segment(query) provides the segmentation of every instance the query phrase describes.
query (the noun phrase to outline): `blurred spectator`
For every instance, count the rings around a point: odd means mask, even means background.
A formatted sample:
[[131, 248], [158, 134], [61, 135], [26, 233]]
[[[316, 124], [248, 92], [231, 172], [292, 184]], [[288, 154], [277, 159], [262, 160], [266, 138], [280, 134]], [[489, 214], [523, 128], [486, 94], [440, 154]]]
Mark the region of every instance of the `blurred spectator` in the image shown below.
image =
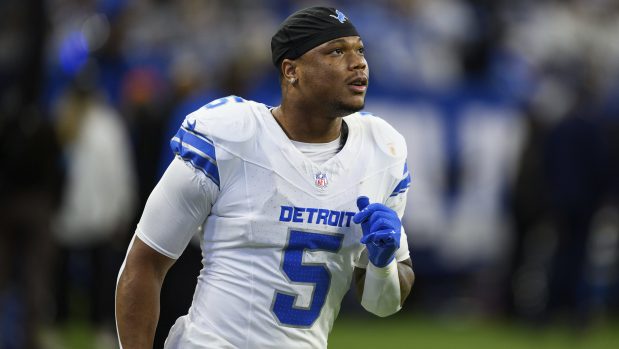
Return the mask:
[[38, 348], [38, 331], [47, 318], [50, 301], [47, 291], [51, 283], [50, 277], [53, 240], [50, 228], [50, 224], [53, 212], [58, 205], [62, 176], [60, 165], [60, 149], [52, 129], [33, 106], [21, 108], [17, 113], [2, 114], [0, 122], [0, 139], [1, 148], [0, 157], [2, 164], [0, 175], [0, 348]]
[[50, 301], [48, 296], [52, 239], [50, 228], [51, 217], [59, 203], [63, 175], [60, 163], [60, 149], [51, 125], [47, 122], [46, 113], [37, 104], [41, 92], [42, 74], [47, 21], [44, 3], [36, 0], [18, 1], [8, 1], [0, 2], [0, 347], [4, 349], [40, 348], [39, 331], [46, 319]]
[[[557, 228], [557, 244], [550, 275], [548, 311], [566, 310], [575, 321], [586, 323], [589, 314], [587, 286], [585, 276], [587, 264], [587, 247], [590, 241], [593, 216], [601, 207], [608, 189], [608, 174], [605, 169], [606, 163], [606, 150], [598, 119], [591, 113], [592, 105], [585, 99], [580, 105], [550, 131], [545, 152], [545, 171], [551, 206], [551, 217]], [[579, 96], [588, 96], [581, 92]]]
[[122, 261], [126, 233], [133, 218], [136, 195], [135, 175], [131, 154], [131, 147], [126, 128], [118, 113], [100, 97], [94, 84], [95, 80], [87, 66], [77, 77], [76, 81], [59, 102], [57, 109], [57, 130], [62, 143], [67, 165], [67, 182], [61, 208], [55, 222], [54, 230], [58, 248], [58, 257], [56, 277], [57, 325], [79, 317], [75, 312], [75, 300], [81, 295], [86, 297], [89, 319], [104, 340], [114, 343], [114, 291], [116, 275]]
[[[619, 33], [617, 4], [610, 1], [590, 2], [575, 0], [566, 2], [554, 1], [522, 4], [507, 16], [508, 29], [504, 41], [511, 51], [522, 57], [538, 80], [537, 87], [531, 90], [528, 143], [522, 156], [519, 179], [514, 196], [515, 240], [514, 263], [510, 272], [511, 303], [515, 312], [533, 320], [553, 319], [557, 315], [568, 315], [576, 325], [585, 324], [592, 310], [591, 304], [605, 301], [594, 295], [592, 281], [607, 288], [618, 277], [606, 272], [595, 272], [596, 278], [587, 273], [595, 269], [596, 256], [609, 248], [616, 250], [609, 255], [616, 255], [617, 244], [611, 244], [604, 248], [598, 243], [601, 233], [612, 239], [613, 219], [608, 219], [608, 214], [603, 215], [606, 229], [597, 229], [592, 220], [612, 193], [609, 181], [614, 180], [612, 160], [617, 156], [617, 150], [608, 147], [612, 128], [602, 125], [611, 119], [603, 106], [609, 95], [615, 95], [619, 76], [618, 53], [615, 38]], [[605, 294], [608, 299], [608, 292], [598, 289], [597, 294]]]
[[513, 247], [510, 256], [505, 283], [507, 313], [521, 316], [527, 319], [536, 320], [544, 309], [548, 298], [547, 290], [548, 284], [547, 279], [551, 240], [553, 231], [548, 231], [553, 228], [549, 224], [549, 200], [544, 179], [544, 161], [543, 157], [544, 149], [544, 143], [549, 126], [538, 116], [532, 111], [527, 114], [525, 130], [526, 135], [520, 157], [509, 208], [512, 210], [514, 236], [512, 242]]
[[132, 140], [132, 158], [135, 162], [139, 183], [137, 183], [138, 203], [143, 207], [150, 193], [156, 184], [160, 176], [157, 171], [160, 157], [161, 142], [163, 138], [164, 128], [168, 120], [173, 99], [169, 94], [167, 87], [160, 72], [156, 69], [151, 67], [138, 67], [128, 71], [124, 77], [122, 87], [122, 112], [127, 122]]

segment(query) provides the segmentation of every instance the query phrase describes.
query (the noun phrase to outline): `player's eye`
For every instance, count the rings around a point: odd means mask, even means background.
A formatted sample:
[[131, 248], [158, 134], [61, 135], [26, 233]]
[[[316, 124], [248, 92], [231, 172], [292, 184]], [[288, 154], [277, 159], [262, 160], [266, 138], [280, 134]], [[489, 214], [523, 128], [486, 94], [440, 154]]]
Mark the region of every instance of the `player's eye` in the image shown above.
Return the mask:
[[362, 55], [364, 55], [365, 52], [365, 48], [364, 47], [360, 47], [358, 50], [358, 52]]
[[339, 48], [335, 48], [337, 49], [334, 49], [330, 52], [333, 54], [339, 55], [344, 53], [343, 49]]

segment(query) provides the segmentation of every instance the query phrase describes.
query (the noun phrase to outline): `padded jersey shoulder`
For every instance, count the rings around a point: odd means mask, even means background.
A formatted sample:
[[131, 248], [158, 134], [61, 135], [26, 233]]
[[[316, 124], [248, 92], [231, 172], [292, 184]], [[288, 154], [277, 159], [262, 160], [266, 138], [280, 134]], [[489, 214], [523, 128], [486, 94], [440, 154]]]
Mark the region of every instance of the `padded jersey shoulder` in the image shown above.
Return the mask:
[[185, 119], [182, 125], [185, 128], [196, 132], [210, 138], [216, 143], [219, 141], [234, 142], [242, 142], [247, 140], [253, 136], [256, 131], [256, 116], [258, 103], [241, 98], [237, 96], [227, 96], [213, 101], [188, 115]]
[[407, 150], [405, 138], [392, 126], [382, 118], [366, 112], [360, 112], [347, 116], [345, 119], [359, 124], [362, 130], [375, 144], [383, 153], [397, 161], [404, 161], [407, 156]]

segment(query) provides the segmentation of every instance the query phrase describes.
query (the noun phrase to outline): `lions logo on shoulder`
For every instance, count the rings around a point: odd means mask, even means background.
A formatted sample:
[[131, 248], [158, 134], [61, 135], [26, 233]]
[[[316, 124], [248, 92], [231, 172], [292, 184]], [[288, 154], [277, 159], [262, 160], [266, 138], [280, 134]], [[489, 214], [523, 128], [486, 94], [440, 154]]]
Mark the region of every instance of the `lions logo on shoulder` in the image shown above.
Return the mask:
[[315, 183], [315, 184], [318, 188], [323, 189], [327, 187], [328, 183], [327, 174], [323, 172], [319, 172], [314, 175]]

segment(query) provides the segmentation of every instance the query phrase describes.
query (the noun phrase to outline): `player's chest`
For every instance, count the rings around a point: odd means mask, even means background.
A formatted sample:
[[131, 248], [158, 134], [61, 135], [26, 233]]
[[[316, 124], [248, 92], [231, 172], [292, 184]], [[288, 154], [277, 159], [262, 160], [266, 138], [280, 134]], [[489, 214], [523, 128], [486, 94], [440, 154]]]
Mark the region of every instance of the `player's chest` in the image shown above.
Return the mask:
[[245, 162], [234, 174], [235, 179], [223, 187], [212, 211], [220, 220], [232, 222], [236, 220], [244, 221], [246, 225], [243, 234], [243, 239], [252, 246], [276, 247], [284, 247], [297, 237], [303, 237], [303, 240], [332, 241], [331, 249], [344, 250], [351, 245], [357, 245], [361, 235], [359, 227], [353, 223], [353, 217], [358, 210], [356, 206], [356, 197], [366, 192], [364, 184], [357, 180], [357, 185], [347, 184], [346, 190], [338, 190], [329, 178], [320, 177], [309, 181], [282, 175], [271, 169]]

